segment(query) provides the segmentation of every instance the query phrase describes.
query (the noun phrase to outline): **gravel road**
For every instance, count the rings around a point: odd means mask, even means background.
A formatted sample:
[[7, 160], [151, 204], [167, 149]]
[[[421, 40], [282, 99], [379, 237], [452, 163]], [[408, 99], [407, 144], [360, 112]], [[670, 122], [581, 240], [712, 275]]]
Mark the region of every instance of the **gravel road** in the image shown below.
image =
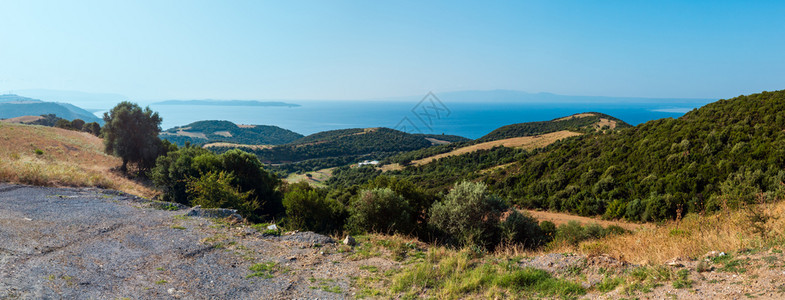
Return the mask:
[[[0, 298], [43, 299], [109, 299], [126, 298], [135, 299], [168, 298], [201, 299], [209, 298], [234, 299], [316, 298], [325, 299], [350, 297], [348, 275], [339, 261], [341, 254], [322, 244], [332, 242], [329, 238], [311, 233], [303, 233], [281, 237], [266, 237], [246, 226], [232, 226], [208, 219], [182, 216], [186, 212], [152, 209], [149, 201], [117, 192], [92, 188], [52, 188], [0, 184]], [[255, 277], [249, 277], [253, 272], [248, 268], [261, 262], [271, 266]]]

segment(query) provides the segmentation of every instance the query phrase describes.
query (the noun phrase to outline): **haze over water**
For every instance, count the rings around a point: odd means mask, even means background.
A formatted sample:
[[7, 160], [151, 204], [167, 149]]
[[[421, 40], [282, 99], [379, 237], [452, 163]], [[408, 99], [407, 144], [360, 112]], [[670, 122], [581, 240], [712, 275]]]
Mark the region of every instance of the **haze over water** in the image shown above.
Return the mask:
[[601, 112], [618, 118], [633, 125], [660, 118], [677, 117], [694, 108], [699, 107], [709, 101], [697, 101], [690, 103], [660, 104], [656, 103], [452, 103], [447, 102], [443, 105], [450, 111], [441, 111], [439, 115], [432, 114], [429, 125], [427, 116], [416, 116], [412, 110], [418, 102], [388, 101], [291, 101], [302, 106], [295, 107], [229, 106], [193, 105], [161, 105], [153, 104], [149, 107], [159, 113], [163, 119], [162, 129], [166, 129], [202, 120], [227, 120], [239, 124], [274, 125], [306, 135], [327, 130], [350, 128], [385, 127], [403, 129], [402, 125], [409, 125], [403, 130], [411, 133], [444, 134], [458, 135], [474, 139], [480, 137], [501, 126], [517, 123], [549, 120], [583, 112]]

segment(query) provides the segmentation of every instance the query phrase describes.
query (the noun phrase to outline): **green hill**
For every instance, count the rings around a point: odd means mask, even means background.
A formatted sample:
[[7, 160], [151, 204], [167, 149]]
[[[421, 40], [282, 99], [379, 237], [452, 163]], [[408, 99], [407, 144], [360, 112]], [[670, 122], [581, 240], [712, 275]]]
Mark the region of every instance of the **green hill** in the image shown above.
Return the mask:
[[456, 149], [482, 143], [513, 138], [531, 136], [536, 136], [566, 130], [582, 133], [594, 133], [600, 131], [603, 133], [607, 133], [632, 126], [621, 120], [606, 114], [595, 112], [585, 112], [548, 121], [543, 121], [520, 123], [508, 125], [501, 127], [476, 140], [465, 139], [451, 140], [451, 143], [403, 153], [388, 158], [383, 161], [384, 164], [390, 164], [394, 163], [406, 165], [410, 162], [428, 157], [450, 152]]
[[[256, 154], [263, 162], [276, 165], [279, 170], [284, 172], [307, 171], [350, 164], [365, 159], [380, 159], [402, 152], [425, 148], [443, 142], [469, 140], [465, 138], [455, 136], [427, 135], [411, 134], [387, 128], [356, 128], [321, 132], [301, 138], [291, 143], [264, 149], [256, 147], [238, 147], [244, 150]], [[212, 147], [212, 149], [219, 152], [228, 150], [234, 147]]]
[[51, 102], [46, 102], [39, 100], [11, 94], [0, 95], [0, 119], [4, 119], [25, 116], [37, 116], [49, 114], [53, 114], [61, 118], [71, 121], [75, 119], [80, 119], [86, 122], [97, 122], [103, 125], [104, 121], [88, 111], [73, 105], [65, 103]]
[[175, 127], [162, 132], [160, 137], [178, 145], [182, 146], [187, 142], [193, 144], [202, 144], [220, 142], [239, 144], [258, 145], [276, 145], [289, 143], [303, 137], [302, 135], [276, 126], [262, 125], [237, 125], [228, 121], [222, 121], [210, 120], [208, 121], [199, 121], [183, 126]]
[[612, 116], [596, 112], [587, 112], [556, 119], [549, 121], [531, 122], [514, 124], [501, 127], [478, 139], [477, 142], [484, 142], [503, 139], [518, 137], [539, 135], [563, 130], [567, 130], [579, 132], [594, 131], [606, 129], [618, 129], [631, 127], [632, 126], [623, 121]]
[[[440, 191], [457, 181], [465, 179], [488, 183], [495, 192], [506, 196], [512, 201], [524, 207], [563, 211], [585, 215], [602, 215], [608, 218], [651, 221], [678, 217], [679, 213], [710, 211], [743, 206], [747, 203], [779, 199], [785, 196], [785, 114], [785, 90], [755, 94], [718, 101], [692, 111], [677, 119], [666, 118], [606, 133], [591, 133], [558, 142], [539, 150], [527, 151], [502, 148], [485, 150], [465, 155], [450, 157], [421, 166], [390, 172], [391, 175], [406, 177], [433, 190]], [[334, 181], [341, 183], [339, 171]], [[370, 178], [375, 174], [367, 173], [363, 178]]]

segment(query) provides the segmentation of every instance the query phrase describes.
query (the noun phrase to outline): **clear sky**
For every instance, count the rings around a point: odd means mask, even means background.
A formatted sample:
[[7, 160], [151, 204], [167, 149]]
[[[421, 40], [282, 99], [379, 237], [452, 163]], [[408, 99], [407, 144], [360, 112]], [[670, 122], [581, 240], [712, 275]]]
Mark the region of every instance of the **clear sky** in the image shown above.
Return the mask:
[[574, 95], [660, 97], [726, 98], [766, 90], [785, 89], [785, 1], [340, 1], [61, 1], [1, 0], [0, 5], [0, 92], [17, 89], [39, 88], [122, 94], [135, 99], [358, 99], [414, 95], [447, 91], [504, 89]]

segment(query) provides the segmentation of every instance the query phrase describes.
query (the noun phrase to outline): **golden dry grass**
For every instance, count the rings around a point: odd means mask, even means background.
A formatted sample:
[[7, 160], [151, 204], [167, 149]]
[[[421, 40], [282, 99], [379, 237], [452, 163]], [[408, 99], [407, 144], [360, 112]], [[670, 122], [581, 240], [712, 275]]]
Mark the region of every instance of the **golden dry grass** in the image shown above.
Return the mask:
[[603, 239], [581, 243], [577, 249], [573, 249], [566, 245], [549, 249], [548, 252], [569, 252], [576, 251], [580, 253], [590, 255], [607, 254], [636, 264], [661, 264], [676, 257], [691, 258], [698, 258], [710, 251], [736, 252], [742, 249], [764, 247], [776, 242], [785, 240], [785, 218], [777, 218], [785, 213], [785, 202], [769, 204], [751, 207], [773, 217], [764, 225], [769, 236], [765, 238], [751, 230], [750, 214], [749, 209], [723, 212], [709, 216], [690, 214], [680, 221], [670, 221], [654, 228], [642, 228], [630, 234], [608, 237]]
[[604, 118], [600, 118], [599, 122], [598, 122], [595, 124], [594, 125], [595, 128], [599, 130], [600, 129], [604, 126], [608, 126], [609, 129], [615, 129], [617, 125], [617, 122]]
[[555, 121], [562, 121], [569, 120], [575, 118], [581, 118], [595, 116], [595, 114], [591, 113], [579, 113], [581, 114], [576, 114], [569, 116], [564, 117], [554, 120]]
[[144, 197], [151, 197], [155, 195], [154, 191], [111, 170], [122, 164], [120, 159], [103, 153], [103, 144], [101, 139], [88, 133], [73, 131], [50, 127], [14, 124], [0, 123], [0, 181], [45, 186], [99, 187], [119, 190]]
[[[320, 187], [324, 187], [327, 180], [332, 177], [332, 173], [335, 168], [328, 168], [302, 174], [293, 173], [283, 180], [290, 183], [295, 183], [299, 182], [304, 181], [314, 186]], [[310, 173], [311, 177], [305, 176]]]
[[13, 123], [28, 123], [43, 119], [43, 117], [41, 116], [21, 116], [19, 117], [11, 118], [0, 120], [0, 122]]
[[411, 162], [416, 165], [423, 165], [439, 159], [445, 157], [464, 154], [480, 150], [484, 150], [499, 146], [510, 147], [517, 147], [527, 149], [534, 149], [544, 147], [562, 139], [580, 135], [579, 133], [564, 130], [556, 132], [534, 136], [519, 137], [499, 140], [482, 143], [456, 149], [450, 152], [440, 154], [413, 161]]
[[631, 231], [642, 229], [652, 229], [656, 227], [650, 223], [633, 223], [620, 221], [604, 220], [596, 218], [585, 217], [563, 213], [550, 212], [546, 211], [528, 210], [520, 210], [526, 212], [539, 221], [549, 221], [557, 225], [566, 224], [571, 221], [576, 221], [584, 225], [595, 223], [605, 227], [612, 225], [616, 225]]

